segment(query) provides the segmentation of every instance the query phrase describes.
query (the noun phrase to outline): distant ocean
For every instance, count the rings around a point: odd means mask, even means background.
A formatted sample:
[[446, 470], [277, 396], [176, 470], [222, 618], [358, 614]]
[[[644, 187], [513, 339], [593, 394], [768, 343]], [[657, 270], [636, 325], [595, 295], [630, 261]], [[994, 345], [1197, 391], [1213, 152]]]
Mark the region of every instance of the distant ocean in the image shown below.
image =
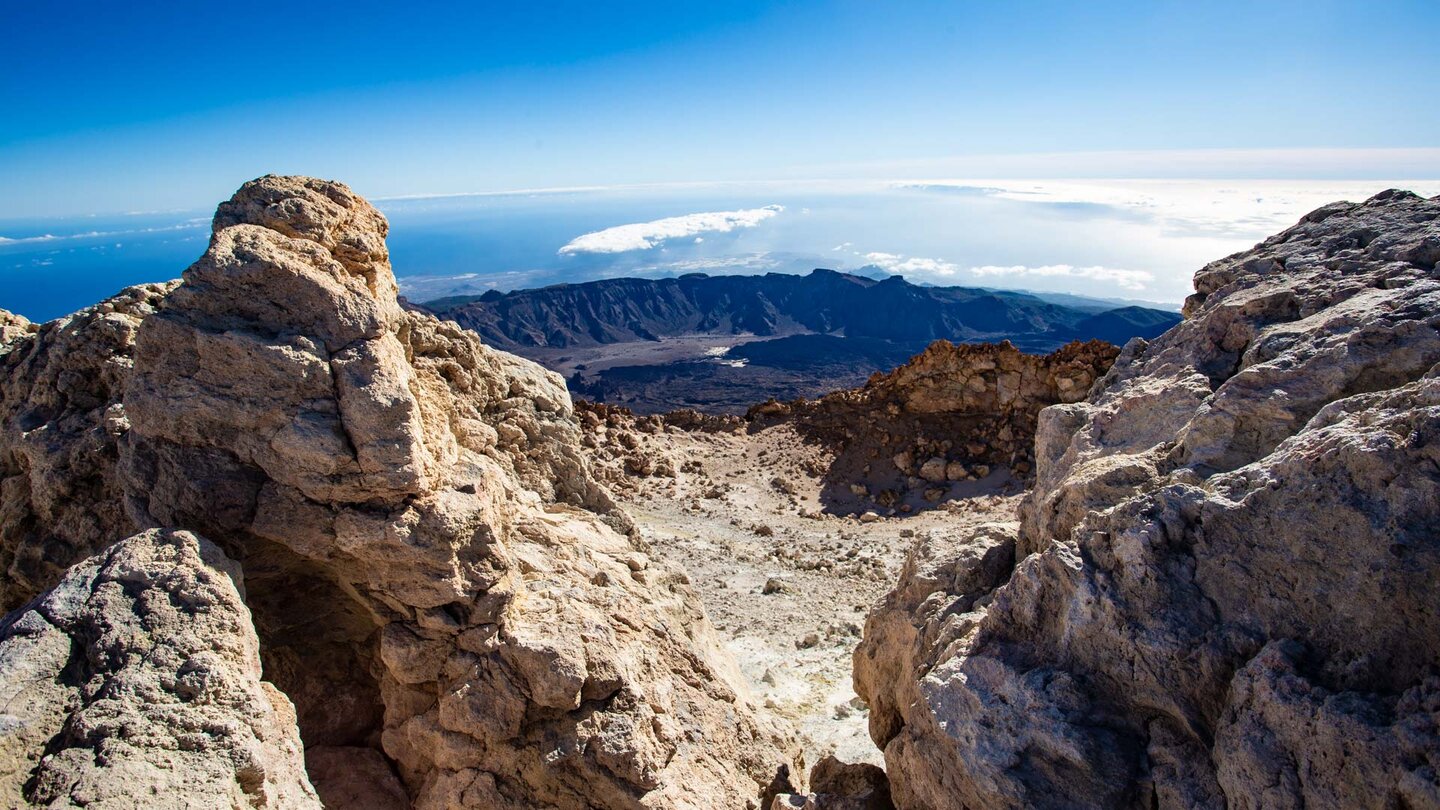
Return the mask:
[[[405, 295], [417, 300], [628, 275], [654, 277], [690, 273], [806, 272], [816, 267], [905, 276], [915, 283], [1031, 289], [1175, 305], [1189, 292], [1191, 274], [1204, 263], [1253, 244], [1326, 201], [1342, 198], [1361, 199], [1398, 182], [1162, 181], [925, 181], [898, 183], [751, 184], [558, 191], [374, 200], [391, 221], [391, 258]], [[174, 279], [206, 249], [211, 210], [37, 220], [0, 220], [0, 305], [39, 322], [66, 314], [136, 283]], [[1401, 183], [1426, 194], [1440, 193], [1440, 183]]]

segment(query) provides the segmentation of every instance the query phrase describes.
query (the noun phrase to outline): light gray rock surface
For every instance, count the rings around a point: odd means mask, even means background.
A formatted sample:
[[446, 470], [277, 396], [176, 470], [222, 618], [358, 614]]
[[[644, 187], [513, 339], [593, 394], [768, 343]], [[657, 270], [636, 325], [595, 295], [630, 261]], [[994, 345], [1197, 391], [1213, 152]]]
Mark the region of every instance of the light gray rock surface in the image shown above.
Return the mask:
[[260, 679], [259, 644], [239, 590], [239, 568], [215, 546], [191, 533], [153, 530], [127, 538], [72, 568], [54, 588], [0, 624], [0, 806], [67, 808], [320, 808], [320, 803], [306, 778], [293, 707], [283, 694]]
[[[1440, 807], [1440, 474], [1440, 200], [1389, 191], [1360, 204], [1337, 203], [1308, 214], [1296, 227], [1199, 271], [1184, 322], [1148, 344], [1133, 340], [1085, 402], [1051, 407], [1041, 414], [1036, 441], [1037, 481], [1014, 536], [982, 535], [949, 547], [918, 547], [896, 590], [871, 617], [856, 659], [856, 687], [871, 704], [871, 734], [884, 751], [896, 805], [903, 808], [1096, 807]], [[1019, 564], [997, 578], [988, 561], [1012, 544]]]

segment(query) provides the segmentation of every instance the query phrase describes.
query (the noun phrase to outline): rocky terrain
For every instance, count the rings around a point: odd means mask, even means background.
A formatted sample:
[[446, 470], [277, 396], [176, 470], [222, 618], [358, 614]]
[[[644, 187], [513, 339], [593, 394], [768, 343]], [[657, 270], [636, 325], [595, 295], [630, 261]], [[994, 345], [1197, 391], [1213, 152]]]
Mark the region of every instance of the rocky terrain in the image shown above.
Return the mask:
[[1360, 204], [1329, 204], [1256, 248], [1209, 264], [1198, 273], [1183, 323], [1153, 341], [1132, 340], [1086, 400], [1042, 411], [1036, 441], [1037, 478], [1015, 521], [986, 526], [964, 539], [938, 538], [915, 545], [895, 589], [869, 618], [855, 661], [855, 686], [870, 706], [870, 732], [882, 749], [896, 805], [909, 808], [1092, 807], [1440, 807], [1440, 544], [1434, 529], [1440, 510], [1435, 438], [1440, 427], [1440, 201], [1392, 190]]
[[1071, 341], [1096, 339], [1122, 343], [1133, 336], [1154, 337], [1178, 321], [1177, 313], [1060, 295], [1061, 304], [1036, 294], [974, 288], [916, 286], [898, 275], [883, 280], [817, 269], [809, 275], [717, 276], [694, 274], [672, 279], [616, 279], [433, 301], [419, 307], [477, 331], [488, 344], [513, 351], [564, 374], [573, 395], [649, 414], [681, 409], [740, 414], [763, 399], [818, 398], [831, 392], [861, 386], [871, 373], [893, 369], [937, 339], [973, 342], [1008, 340], [1027, 351], [1051, 351]]
[[1398, 191], [1318, 209], [1291, 230], [1200, 270], [1184, 322], [1149, 341], [1071, 343], [1043, 356], [1006, 344], [933, 346], [853, 389], [718, 416], [687, 409], [655, 416], [569, 398], [563, 378], [397, 300], [380, 213], [337, 182], [265, 176], [218, 207], [209, 248], [176, 282], [138, 286], [71, 316], [40, 325], [0, 313], [0, 712], [0, 797], [5, 807], [738, 808], [837, 810], [1045, 807], [1440, 808], [1440, 545], [1432, 528], [1440, 514], [1440, 202]]
[[753, 703], [683, 572], [650, 555], [587, 467], [564, 383], [536, 365], [486, 348], [471, 332], [398, 307], [379, 213], [339, 183], [268, 176], [248, 184], [217, 210], [210, 247], [177, 284], [134, 288], [96, 307], [32, 330], [20, 323], [6, 349], [0, 418], [6, 603], [19, 608], [0, 627], [4, 791], [10, 805], [132, 807], [248, 806], [664, 808], [755, 807], [802, 776], [790, 730]]
[[874, 374], [863, 387], [832, 393], [814, 400], [789, 402], [770, 401], [751, 408], [747, 416], [758, 425], [790, 422], [803, 437], [831, 449], [821, 500], [832, 511], [857, 512], [876, 507], [885, 514], [906, 513], [974, 491], [969, 482], [992, 480], [992, 473], [1025, 481], [1032, 473], [1034, 433], [1039, 412], [1048, 405], [1079, 402], [1117, 356], [1118, 348], [1100, 341], [1071, 343], [1048, 355], [1024, 354], [1009, 343], [956, 345], [939, 340], [893, 371]]
[[[686, 411], [640, 416], [618, 407], [579, 401], [577, 409], [594, 470], [618, 497], [656, 553], [688, 569], [723, 640], [735, 654], [756, 698], [798, 727], [808, 763], [879, 765], [882, 761], [867, 732], [868, 709], [851, 688], [851, 656], [867, 612], [894, 582], [909, 548], [917, 542], [960, 542], [985, 524], [1014, 519], [1037, 415], [1048, 404], [1077, 401], [1107, 369], [1119, 350], [1099, 342], [1070, 345], [1050, 355], [1025, 355], [1007, 343], [957, 346], [941, 340], [898, 370], [874, 376], [864, 387], [811, 401], [761, 404], [743, 418]], [[837, 796], [866, 792], [857, 784], [831, 794], [820, 806], [842, 807]], [[817, 796], [827, 791], [818, 774], [812, 787]]]
[[[769, 339], [752, 339], [744, 335], [725, 340], [689, 338], [667, 339], [655, 344], [677, 358], [645, 363], [648, 354], [633, 356], [648, 344], [628, 343], [582, 350], [526, 352], [535, 360], [567, 375], [567, 386], [574, 397], [621, 406], [644, 414], [661, 414], [676, 410], [701, 410], [709, 413], [743, 415], [756, 403], [772, 397], [785, 400], [818, 398], [835, 391], [861, 386], [874, 373], [891, 370], [925, 348], [926, 343], [808, 334]], [[708, 346], [700, 357], [685, 349], [702, 345]]]
[[608, 483], [656, 554], [686, 568], [721, 636], [732, 649], [758, 700], [798, 724], [810, 763], [832, 752], [851, 762], [880, 760], [865, 731], [865, 711], [850, 686], [850, 657], [868, 609], [894, 581], [906, 551], [918, 535], [964, 533], [967, 528], [1014, 514], [1021, 489], [1005, 475], [970, 483], [970, 495], [894, 520], [871, 510], [840, 515], [826, 508], [827, 471], [836, 459], [829, 446], [804, 438], [792, 422], [757, 424], [738, 418], [686, 413], [639, 417], [620, 409], [581, 402], [578, 407], [596, 474]]

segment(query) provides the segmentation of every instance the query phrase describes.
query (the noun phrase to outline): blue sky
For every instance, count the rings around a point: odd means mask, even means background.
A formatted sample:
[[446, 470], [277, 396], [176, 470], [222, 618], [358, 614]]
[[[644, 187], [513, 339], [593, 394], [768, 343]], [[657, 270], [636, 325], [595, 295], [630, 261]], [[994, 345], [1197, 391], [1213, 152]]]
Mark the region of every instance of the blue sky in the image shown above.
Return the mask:
[[686, 3], [475, 3], [462, 10], [429, 3], [6, 3], [0, 41], [0, 218], [204, 207], [228, 195], [241, 181], [270, 171], [340, 178], [370, 196], [584, 185], [883, 176], [1246, 176], [1434, 178], [1440, 175], [1440, 2], [1322, 2], [983, 3], [764, 2]]

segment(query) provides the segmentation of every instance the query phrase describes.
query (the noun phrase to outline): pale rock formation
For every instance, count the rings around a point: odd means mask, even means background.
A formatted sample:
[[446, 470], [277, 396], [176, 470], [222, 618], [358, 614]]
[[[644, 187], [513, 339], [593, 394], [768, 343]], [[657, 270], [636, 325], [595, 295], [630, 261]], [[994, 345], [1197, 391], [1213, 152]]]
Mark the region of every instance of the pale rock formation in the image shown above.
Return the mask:
[[120, 441], [130, 427], [120, 400], [131, 366], [131, 352], [140, 321], [153, 312], [172, 285], [151, 284], [128, 288], [112, 298], [74, 314], [37, 326], [11, 315], [5, 321], [6, 336], [0, 354], [0, 508], [0, 609], [13, 610], [55, 583], [67, 568], [135, 529], [123, 509], [123, 495], [116, 471]]
[[0, 308], [0, 347], [4, 347], [18, 339], [33, 333], [39, 329], [38, 325], [34, 324], [24, 317]]
[[[871, 704], [871, 734], [884, 751], [896, 805], [904, 808], [1093, 807], [1440, 807], [1440, 533], [1440, 267], [1440, 201], [1392, 190], [1361, 204], [1337, 203], [1308, 214], [1296, 227], [1199, 271], [1184, 322], [1152, 342], [1132, 341], [1086, 401], [1042, 411], [1036, 441], [1037, 483], [1022, 509], [1020, 531], [918, 547], [897, 588], [869, 620], [856, 660], [856, 687]], [[1019, 561], [1010, 574], [999, 563], [1013, 554]]]
[[6, 807], [95, 808], [321, 808], [306, 776], [293, 708], [284, 695], [260, 679], [259, 644], [241, 596], [239, 568], [211, 543], [190, 533], [153, 530], [127, 538], [72, 568], [53, 589], [0, 622], [0, 804]]
[[791, 762], [789, 737], [752, 707], [681, 572], [652, 562], [623, 531], [628, 524], [587, 470], [570, 401], [559, 376], [485, 347], [472, 333], [398, 307], [385, 249], [383, 216], [338, 183], [268, 176], [247, 185], [218, 210], [210, 248], [139, 331], [123, 405], [131, 423], [121, 460], [128, 510], [138, 525], [179, 526], [203, 532], [242, 562], [268, 676], [294, 700], [306, 745], [327, 749], [312, 757], [323, 797], [335, 788], [331, 772], [365, 772], [388, 794], [397, 775], [415, 808], [694, 808], [755, 806], [785, 783]]

